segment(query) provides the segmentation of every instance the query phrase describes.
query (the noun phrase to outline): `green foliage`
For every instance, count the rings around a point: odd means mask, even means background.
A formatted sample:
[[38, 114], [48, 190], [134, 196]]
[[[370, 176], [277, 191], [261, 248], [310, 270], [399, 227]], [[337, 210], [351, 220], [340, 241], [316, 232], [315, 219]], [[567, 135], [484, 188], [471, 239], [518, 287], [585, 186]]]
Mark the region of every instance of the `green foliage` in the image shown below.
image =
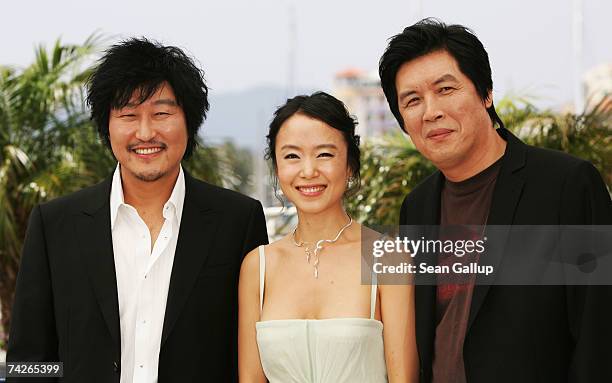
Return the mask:
[[346, 206], [349, 213], [359, 221], [367, 225], [394, 225], [398, 223], [400, 207], [404, 197], [417, 185], [436, 169], [417, 151], [411, 141], [398, 129], [378, 139], [373, 139], [364, 143], [361, 148], [361, 182], [359, 191], [353, 196], [347, 199]]
[[193, 176], [204, 181], [246, 194], [250, 194], [252, 187], [252, 154], [248, 149], [236, 147], [230, 140], [219, 145], [212, 146], [204, 144], [199, 138], [198, 143], [190, 160], [183, 161], [183, 165], [188, 172]]
[[2, 303], [2, 324], [5, 329], [8, 324], [20, 253], [30, 211], [38, 203], [65, 193], [80, 186], [79, 177], [75, 177], [81, 167], [73, 152], [82, 130], [89, 127], [89, 121], [83, 112], [82, 91], [79, 87], [86, 75], [86, 71], [80, 70], [83, 60], [94, 52], [99, 39], [94, 35], [82, 45], [62, 45], [58, 40], [49, 52], [43, 46], [37, 47], [34, 63], [22, 70], [0, 66], [0, 299]]
[[0, 68], [0, 164], [0, 257], [0, 261], [10, 258], [13, 263], [17, 261], [25, 228], [24, 224], [32, 207], [38, 202], [64, 193], [74, 187], [74, 173], [80, 168], [72, 152], [76, 144], [76, 132], [89, 126], [89, 122], [82, 112], [81, 91], [77, 85], [82, 82], [83, 72], [78, 70], [84, 58], [94, 52], [98, 39], [94, 35], [82, 45], [61, 45], [58, 40], [48, 53], [43, 46], [37, 47], [35, 62], [22, 71], [4, 67]]
[[254, 172], [253, 163], [253, 154], [249, 149], [237, 147], [232, 141], [227, 141], [222, 144], [214, 148], [218, 156], [220, 173], [226, 175], [223, 181], [223, 186], [240, 192], [244, 194], [248, 194], [252, 193], [254, 186], [252, 176]]
[[527, 143], [536, 146], [562, 151], [591, 162], [599, 171], [608, 187], [612, 186], [612, 98], [608, 97], [603, 99], [585, 112], [578, 115], [570, 113], [557, 113], [547, 110], [541, 111], [536, 108], [527, 100], [516, 101], [509, 99], [502, 99], [497, 108], [508, 129], [512, 131]]

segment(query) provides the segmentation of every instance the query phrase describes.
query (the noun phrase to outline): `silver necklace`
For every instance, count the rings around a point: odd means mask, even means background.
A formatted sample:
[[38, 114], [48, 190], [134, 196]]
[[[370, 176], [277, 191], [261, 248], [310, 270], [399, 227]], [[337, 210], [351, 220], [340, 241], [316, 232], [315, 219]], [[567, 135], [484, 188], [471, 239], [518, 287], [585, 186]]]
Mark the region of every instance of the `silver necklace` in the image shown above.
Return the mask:
[[312, 264], [314, 271], [314, 275], [315, 279], [318, 279], [319, 252], [322, 248], [323, 243], [335, 243], [339, 238], [345, 229], [347, 229], [353, 222], [352, 217], [349, 217], [349, 221], [346, 225], [341, 228], [337, 234], [334, 239], [322, 239], [317, 241], [312, 252], [309, 247], [304, 245], [309, 245], [312, 243], [301, 241], [297, 243], [295, 236], [298, 226], [295, 227], [292, 234], [292, 238], [293, 242], [296, 247], [304, 247], [306, 256], [306, 260], [309, 265], [310, 263], [311, 255], [314, 260]]

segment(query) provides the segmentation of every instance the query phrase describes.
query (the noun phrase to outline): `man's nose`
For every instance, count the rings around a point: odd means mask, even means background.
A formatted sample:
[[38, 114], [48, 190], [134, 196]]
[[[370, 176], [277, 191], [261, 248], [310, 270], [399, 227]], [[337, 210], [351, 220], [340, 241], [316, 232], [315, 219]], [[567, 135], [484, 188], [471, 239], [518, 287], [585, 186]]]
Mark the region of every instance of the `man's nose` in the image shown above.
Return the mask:
[[425, 108], [423, 116], [423, 120], [429, 122], [433, 122], [441, 119], [445, 116], [440, 106], [440, 103], [433, 97], [426, 97], [424, 100], [424, 108]]
[[142, 141], [148, 141], [154, 138], [156, 134], [150, 119], [146, 117], [142, 117], [139, 122], [138, 127], [135, 134], [136, 138]]

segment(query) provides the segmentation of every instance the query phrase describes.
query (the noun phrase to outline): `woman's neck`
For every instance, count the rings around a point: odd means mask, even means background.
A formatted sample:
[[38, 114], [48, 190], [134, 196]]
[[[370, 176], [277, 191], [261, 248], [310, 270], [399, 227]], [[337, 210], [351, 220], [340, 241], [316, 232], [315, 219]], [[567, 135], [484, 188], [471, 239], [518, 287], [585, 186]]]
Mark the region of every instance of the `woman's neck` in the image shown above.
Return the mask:
[[299, 242], [311, 243], [313, 244], [320, 240], [324, 239], [333, 240], [338, 234], [349, 222], [350, 218], [341, 205], [336, 208], [314, 214], [298, 211], [298, 225], [295, 234], [295, 239]]

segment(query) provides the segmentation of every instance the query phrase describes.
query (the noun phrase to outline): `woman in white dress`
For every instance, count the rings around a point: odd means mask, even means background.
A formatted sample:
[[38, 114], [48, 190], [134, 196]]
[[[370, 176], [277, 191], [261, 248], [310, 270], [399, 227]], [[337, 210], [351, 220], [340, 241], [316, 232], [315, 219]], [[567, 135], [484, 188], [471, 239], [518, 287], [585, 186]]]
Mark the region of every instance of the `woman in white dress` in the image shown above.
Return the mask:
[[361, 285], [361, 226], [344, 211], [343, 199], [350, 185], [355, 185], [359, 179], [359, 137], [354, 134], [356, 123], [339, 100], [323, 92], [318, 92], [308, 96], [296, 96], [276, 111], [268, 135], [268, 156], [272, 163], [276, 178], [285, 197], [297, 207], [298, 223], [293, 232], [272, 244], [255, 249], [246, 256], [241, 268], [239, 290], [239, 381], [243, 383], [305, 383], [356, 383], [417, 382], [418, 362], [415, 338], [413, 285]]

